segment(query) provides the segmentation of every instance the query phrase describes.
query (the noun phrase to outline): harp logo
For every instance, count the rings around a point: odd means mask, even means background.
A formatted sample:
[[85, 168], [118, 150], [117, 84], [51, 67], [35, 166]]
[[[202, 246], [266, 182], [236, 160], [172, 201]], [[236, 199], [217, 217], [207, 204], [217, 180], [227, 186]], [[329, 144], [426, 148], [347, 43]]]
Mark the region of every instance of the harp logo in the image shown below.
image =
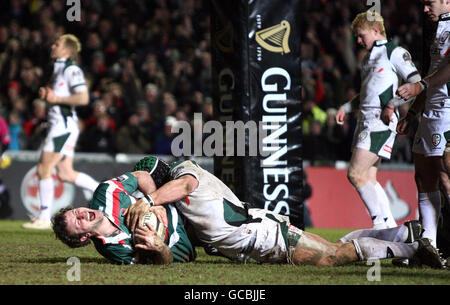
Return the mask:
[[231, 23], [228, 23], [224, 28], [216, 32], [216, 36], [215, 41], [216, 39], [216, 44], [219, 50], [225, 53], [230, 53], [234, 52], [233, 37], [233, 27]]
[[290, 49], [288, 43], [290, 32], [290, 25], [288, 21], [284, 20], [280, 22], [282, 23], [261, 30], [255, 33], [255, 38], [257, 43], [263, 48], [271, 52], [277, 53], [286, 54], [290, 53]]

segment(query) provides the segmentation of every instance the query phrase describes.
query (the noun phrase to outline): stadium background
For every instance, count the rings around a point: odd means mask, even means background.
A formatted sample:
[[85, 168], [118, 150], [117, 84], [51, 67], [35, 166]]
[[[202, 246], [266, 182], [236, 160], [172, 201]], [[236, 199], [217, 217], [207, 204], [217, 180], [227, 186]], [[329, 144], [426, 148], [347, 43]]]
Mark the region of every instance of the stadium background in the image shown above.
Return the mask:
[[[37, 157], [26, 158], [28, 152], [36, 152], [45, 136], [46, 113], [36, 95], [37, 90], [48, 78], [51, 68], [48, 58], [50, 46], [56, 37], [65, 32], [76, 34], [83, 44], [81, 63], [90, 85], [90, 105], [78, 109], [82, 131], [76, 151], [87, 153], [99, 153], [100, 159], [115, 162], [118, 156], [149, 154], [170, 155], [171, 127], [179, 121], [188, 121], [193, 125], [193, 114], [201, 111], [203, 122], [212, 119], [210, 30], [209, 1], [192, 0], [188, 1], [114, 1], [100, 0], [82, 1], [80, 22], [69, 22], [66, 17], [65, 1], [11, 0], [0, 2], [0, 114], [8, 123], [11, 134], [9, 151], [16, 163], [24, 162], [30, 168]], [[339, 106], [357, 93], [359, 86], [359, 63], [364, 52], [357, 46], [350, 30], [350, 23], [356, 14], [371, 7], [366, 2], [358, 0], [326, 1], [304, 0], [301, 27], [303, 134], [304, 159], [313, 195], [308, 201], [313, 223], [323, 227], [358, 227], [367, 225], [350, 221], [366, 217], [358, 198], [332, 204], [339, 214], [352, 209], [349, 219], [337, 224], [320, 215], [337, 215], [330, 211], [330, 200], [354, 193], [338, 165], [349, 160], [355, 118], [351, 116], [344, 126], [334, 124], [334, 113]], [[382, 1], [380, 6], [389, 37], [409, 50], [418, 68], [423, 69], [423, 18], [419, 1]], [[397, 138], [392, 160], [384, 164], [385, 174], [384, 186], [406, 169], [407, 177], [395, 178], [403, 185], [395, 191], [412, 208], [400, 219], [415, 218], [415, 188], [411, 168], [411, 136]], [[326, 194], [325, 198], [316, 196], [324, 189], [328, 189], [321, 177], [336, 174], [340, 194]], [[8, 185], [8, 174], [17, 174], [13, 164], [1, 174], [7, 187], [14, 196], [18, 191], [18, 184]], [[392, 176], [391, 169], [402, 171]]]

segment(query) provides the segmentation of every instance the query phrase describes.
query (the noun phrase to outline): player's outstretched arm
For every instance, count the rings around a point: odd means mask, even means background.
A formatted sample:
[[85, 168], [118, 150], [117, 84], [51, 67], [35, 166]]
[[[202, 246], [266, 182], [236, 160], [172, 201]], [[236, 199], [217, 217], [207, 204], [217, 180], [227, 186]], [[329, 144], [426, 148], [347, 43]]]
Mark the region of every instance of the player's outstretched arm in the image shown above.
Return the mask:
[[[159, 189], [155, 190], [154, 182], [149, 180], [151, 179], [147, 172], [139, 171], [131, 173], [138, 178], [139, 187], [142, 192], [147, 195], [139, 201], [130, 207], [122, 214], [125, 218], [126, 225], [133, 231], [140, 222], [143, 216], [149, 211], [149, 207], [155, 209], [164, 204], [175, 202], [187, 196], [197, 188], [198, 184], [198, 180], [190, 175], [184, 175], [163, 185]], [[158, 215], [157, 211], [151, 210], [157, 215], [158, 219], [164, 223], [167, 227], [168, 222], [166, 216], [163, 218]], [[152, 182], [154, 186], [149, 186]], [[144, 173], [141, 176], [140, 173]], [[145, 187], [145, 183], [148, 187]]]
[[425, 106], [426, 96], [425, 92], [423, 92], [410, 104], [409, 111], [411, 113], [416, 114], [420, 113], [424, 110]]
[[179, 178], [170, 181], [162, 186], [154, 192], [151, 193], [150, 196], [154, 203], [154, 205], [160, 205], [177, 201], [187, 196], [197, 188], [198, 184], [198, 180], [194, 176], [190, 175], [184, 175]]
[[434, 73], [424, 78], [424, 79], [428, 85], [428, 87], [438, 87], [443, 85], [449, 82], [450, 80], [450, 61], [444, 66], [438, 70]]
[[421, 93], [424, 89], [424, 87], [422, 84], [423, 80], [420, 82], [412, 83], [406, 83], [400, 86], [397, 90], [397, 94], [403, 98], [404, 99], [409, 99], [416, 96]]
[[397, 93], [400, 96], [405, 99], [409, 99], [418, 95], [422, 92], [429, 87], [436, 87], [441, 86], [450, 81], [450, 63], [448, 63], [440, 69], [434, 73], [426, 77], [421, 81], [413, 83], [408, 83], [404, 84], [398, 88]]
[[335, 119], [336, 119], [336, 123], [340, 125], [344, 124], [344, 121], [346, 114], [343, 108], [341, 107], [336, 114]]
[[359, 107], [359, 94], [353, 98], [349, 101], [344, 104], [339, 108], [335, 117], [337, 124], [342, 125], [344, 122], [345, 116]]
[[397, 129], [396, 130], [398, 134], [403, 135], [407, 135], [409, 132], [411, 124], [418, 113], [419, 113], [424, 110], [425, 101], [426, 97], [424, 92], [423, 92], [411, 103], [410, 107], [406, 116], [400, 119], [397, 125]]

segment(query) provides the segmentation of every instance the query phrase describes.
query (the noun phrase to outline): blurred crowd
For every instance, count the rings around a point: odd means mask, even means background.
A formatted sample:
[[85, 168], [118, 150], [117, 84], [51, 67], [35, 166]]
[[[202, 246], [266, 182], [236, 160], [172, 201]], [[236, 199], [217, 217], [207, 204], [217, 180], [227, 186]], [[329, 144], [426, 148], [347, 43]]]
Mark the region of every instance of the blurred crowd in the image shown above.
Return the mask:
[[[76, 150], [85, 152], [170, 154], [171, 128], [180, 121], [192, 121], [194, 113], [201, 112], [204, 121], [212, 119], [211, 87], [210, 18], [208, 0], [126, 0], [81, 0], [81, 21], [69, 22], [66, 17], [68, 6], [62, 0], [9, 0], [0, 2], [0, 114], [9, 124], [11, 136], [10, 150], [37, 150], [46, 135], [46, 103], [37, 98], [38, 87], [45, 84], [52, 72], [49, 51], [54, 40], [63, 33], [74, 33], [83, 44], [81, 55], [81, 65], [85, 72], [90, 88], [90, 105], [77, 108], [82, 132]], [[357, 46], [349, 26], [356, 14], [369, 8], [363, 0], [302, 0], [303, 4], [301, 27], [302, 35], [301, 55], [302, 59], [304, 158], [320, 163], [330, 160], [348, 160], [356, 117], [351, 116], [344, 126], [335, 124], [334, 115], [339, 106], [357, 94], [360, 85], [359, 64], [364, 52]], [[380, 6], [389, 38], [410, 51], [417, 67], [421, 69], [422, 51], [422, 15], [419, 1], [391, 0], [381, 2]], [[394, 148], [393, 161], [411, 162], [411, 137], [398, 137]]]
[[111, 0], [81, 0], [81, 21], [68, 22], [66, 15], [71, 6], [60, 0], [9, 0], [0, 2], [0, 113], [9, 123], [11, 135], [10, 150], [37, 150], [46, 136], [47, 120], [46, 103], [37, 97], [38, 88], [49, 80], [52, 70], [49, 54], [51, 45], [62, 33], [72, 33], [82, 41], [81, 62], [90, 90], [90, 105], [77, 109], [82, 132], [79, 139], [77, 150], [85, 152], [170, 154], [171, 127], [179, 121], [192, 119], [194, 112], [203, 112], [203, 120], [212, 116], [211, 93], [211, 56], [209, 48], [209, 9], [206, 0], [129, 0], [125, 1]]

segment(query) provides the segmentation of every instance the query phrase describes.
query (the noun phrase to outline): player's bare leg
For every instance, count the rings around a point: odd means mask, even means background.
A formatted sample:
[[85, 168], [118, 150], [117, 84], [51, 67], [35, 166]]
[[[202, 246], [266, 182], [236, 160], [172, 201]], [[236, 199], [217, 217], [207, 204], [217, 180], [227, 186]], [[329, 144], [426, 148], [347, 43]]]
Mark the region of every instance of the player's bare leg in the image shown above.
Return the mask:
[[57, 168], [58, 176], [62, 181], [71, 183], [75, 183], [76, 178], [78, 174], [73, 168], [73, 158], [69, 157], [65, 157], [57, 164]]
[[353, 231], [341, 238], [338, 242], [342, 243], [349, 242], [354, 239], [365, 237], [370, 237], [375, 238], [381, 240], [407, 243], [411, 243], [421, 238], [422, 231], [422, 227], [419, 221], [415, 220], [411, 220], [404, 223], [403, 225], [392, 228], [380, 230], [364, 229]]
[[447, 142], [442, 161], [443, 167], [440, 174], [440, 180], [448, 196], [450, 196], [450, 142]]
[[370, 168], [377, 164], [379, 157], [375, 154], [369, 151], [359, 148], [355, 148], [350, 163], [348, 170], [347, 176], [351, 184], [356, 188], [361, 187], [370, 180], [369, 173]]
[[444, 162], [444, 166], [448, 174], [450, 175], [450, 142], [449, 140], [446, 144], [446, 148], [445, 149], [443, 158]]
[[53, 152], [47, 152], [43, 151], [41, 154], [39, 162], [37, 166], [37, 171], [39, 179], [46, 179], [51, 177], [53, 169], [55, 168], [58, 163], [63, 157], [61, 154]]
[[445, 191], [448, 196], [450, 195], [450, 178], [447, 170], [443, 167], [440, 173], [440, 181]]
[[[292, 264], [305, 265], [328, 266], [338, 266], [361, 260], [362, 259], [359, 255], [354, 243], [353, 242], [339, 243], [333, 243], [326, 240], [317, 235], [306, 232], [304, 232], [295, 249], [292, 258]], [[367, 238], [372, 240], [374, 238]]]
[[391, 210], [390, 206], [390, 202], [388, 197], [382, 185], [378, 181], [378, 170], [381, 163], [381, 158], [378, 158], [378, 161], [374, 165], [369, 168], [368, 174], [368, 178], [374, 185], [375, 189], [377, 193], [377, 198], [381, 214], [384, 221], [386, 225], [386, 228], [392, 228], [397, 227], [397, 224]]
[[299, 240], [292, 256], [292, 263], [300, 265], [333, 266], [338, 266], [348, 264], [352, 262], [361, 261], [372, 259], [401, 258], [410, 258], [417, 257], [425, 264], [435, 268], [442, 268], [442, 262], [438, 252], [429, 244], [429, 240], [425, 238], [411, 243], [395, 242], [387, 241], [369, 237], [362, 237], [343, 243], [331, 243], [316, 235], [310, 233], [304, 232]]
[[54, 199], [54, 182], [52, 177], [52, 173], [57, 163], [64, 157], [61, 154], [53, 152], [47, 152], [43, 151], [39, 162], [37, 166], [37, 170], [39, 178], [39, 190], [41, 205], [40, 213], [38, 218], [48, 223], [50, 222], [51, 214], [51, 210]]
[[73, 158], [65, 156], [61, 161], [57, 164], [58, 176], [62, 181], [67, 182], [74, 184], [79, 187], [86, 189], [92, 192], [94, 192], [97, 187], [99, 183], [88, 175], [82, 172], [75, 171], [73, 168]]
[[41, 155], [40, 160], [37, 167], [37, 171], [39, 179], [39, 193], [41, 204], [41, 209], [38, 217], [29, 223], [25, 223], [22, 227], [28, 229], [50, 229], [51, 210], [54, 198], [54, 182], [52, 176], [53, 169], [56, 168], [58, 177], [64, 182], [68, 182], [89, 190], [89, 191], [94, 192], [99, 183], [93, 179], [93, 178], [83, 173], [78, 172], [73, 169], [73, 158], [65, 156], [59, 153], [43, 151]]
[[426, 157], [420, 154], [414, 154], [415, 176], [416, 183], [419, 194], [419, 205], [420, 219], [424, 228], [423, 236], [431, 240], [432, 245], [436, 247], [437, 226], [440, 212], [441, 200], [439, 186], [439, 182], [441, 177], [440, 174], [442, 170], [442, 157], [440, 156]]
[[54, 182], [52, 176], [52, 172], [56, 165], [63, 157], [61, 154], [53, 152], [48, 152], [42, 151], [39, 162], [37, 166], [37, 172], [39, 179], [39, 185], [40, 211], [39, 216], [32, 221], [28, 223], [23, 224], [22, 227], [28, 229], [50, 229], [51, 209], [54, 197]]
[[[354, 246], [350, 243], [342, 244], [333, 243], [326, 240], [317, 235], [306, 232], [304, 232], [297, 245], [292, 256], [292, 264], [305, 265], [331, 266], [335, 265], [334, 261], [336, 261], [335, 257], [339, 249], [342, 248], [338, 253], [343, 256], [348, 256], [347, 262], [357, 261], [358, 259]], [[351, 247], [353, 247], [353, 251], [351, 251]]]
[[386, 224], [383, 218], [382, 210], [379, 203], [378, 196], [379, 192], [375, 186], [377, 182], [376, 179], [377, 169], [380, 159], [377, 155], [369, 151], [359, 148], [355, 148], [350, 163], [347, 174], [348, 179], [350, 182], [358, 192], [372, 219], [373, 227], [378, 229], [381, 228], [386, 228]]
[[[450, 202], [450, 142], [447, 142], [446, 145], [443, 158], [443, 165], [445, 169], [445, 170], [441, 172], [441, 182], [445, 190], [447, 195], [447, 199], [446, 201], [444, 200], [442, 204], [449, 204]], [[446, 258], [447, 269], [450, 269], [450, 257]]]

